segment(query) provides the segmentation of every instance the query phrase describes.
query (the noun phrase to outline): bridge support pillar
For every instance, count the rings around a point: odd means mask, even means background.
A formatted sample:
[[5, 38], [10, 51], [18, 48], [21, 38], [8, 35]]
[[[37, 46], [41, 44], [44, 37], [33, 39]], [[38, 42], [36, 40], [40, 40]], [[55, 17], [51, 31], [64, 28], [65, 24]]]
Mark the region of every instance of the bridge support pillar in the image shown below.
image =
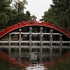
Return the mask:
[[42, 45], [41, 43], [40, 50], [40, 63], [42, 63]]
[[21, 29], [19, 29], [19, 61], [21, 61]]
[[32, 49], [32, 45], [30, 43], [29, 50], [29, 59], [31, 62], [31, 57]]
[[62, 54], [62, 34], [60, 34], [60, 57]]
[[41, 33], [40, 38], [41, 43], [40, 50], [40, 62], [42, 62], [42, 45], [43, 47], [42, 43], [43, 45], [42, 40], [43, 34], [42, 30], [43, 32], [43, 27], [40, 27], [40, 35]]
[[29, 28], [30, 36], [29, 35], [30, 39], [29, 37], [30, 41], [29, 52], [29, 59], [31, 62], [31, 58], [32, 48], [31, 43], [32, 45], [31, 41], [32, 43], [32, 27]]
[[9, 32], [9, 56], [11, 56], [11, 34]]
[[19, 45], [19, 61], [21, 61], [21, 45]]
[[53, 58], [53, 54], [52, 56], [53, 52], [52, 50], [53, 50], [52, 46], [53, 48], [52, 44], [53, 38], [52, 32], [53, 34], [53, 30], [51, 28], [50, 33], [50, 60], [54, 59]]

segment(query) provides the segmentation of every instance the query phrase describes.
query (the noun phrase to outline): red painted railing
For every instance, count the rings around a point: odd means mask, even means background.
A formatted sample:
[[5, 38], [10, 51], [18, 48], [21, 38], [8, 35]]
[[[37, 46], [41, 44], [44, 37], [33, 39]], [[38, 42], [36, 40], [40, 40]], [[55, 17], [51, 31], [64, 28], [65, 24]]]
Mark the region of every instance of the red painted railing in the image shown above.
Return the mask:
[[18, 23], [9, 27], [4, 30], [0, 32], [0, 38], [7, 34], [8, 33], [16, 29], [27, 26], [43, 26], [47, 27], [52, 28], [62, 33], [68, 37], [70, 38], [70, 33], [67, 31], [55, 25], [48, 22], [36, 22], [30, 21], [32, 22], [24, 22]]

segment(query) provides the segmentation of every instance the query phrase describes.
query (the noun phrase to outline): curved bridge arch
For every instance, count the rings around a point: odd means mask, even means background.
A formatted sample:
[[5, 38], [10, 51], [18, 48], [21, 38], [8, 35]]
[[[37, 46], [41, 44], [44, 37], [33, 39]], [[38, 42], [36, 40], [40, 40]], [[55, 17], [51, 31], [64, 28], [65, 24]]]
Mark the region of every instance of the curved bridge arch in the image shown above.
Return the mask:
[[[50, 54], [49, 58], [52, 59], [53, 53], [53, 49], [57, 50], [58, 48], [59, 51], [57, 54], [56, 52], [57, 56], [59, 52], [59, 54], [62, 55], [62, 49], [64, 48], [69, 50], [70, 48], [70, 33], [67, 31], [55, 25], [50, 23], [51, 22], [37, 22], [33, 21], [29, 22], [24, 22], [24, 21], [20, 23], [18, 23], [7, 28], [0, 32], [0, 38], [4, 37], [5, 35], [9, 33], [8, 37], [9, 37], [7, 41], [6, 40], [4, 41], [5, 40], [2, 41], [1, 39], [0, 44], [0, 48], [4, 48], [2, 49], [7, 48], [10, 56], [11, 54], [11, 52], [12, 48], [16, 48], [20, 51], [18, 51], [19, 53], [18, 57], [20, 57], [20, 59], [21, 59], [20, 55], [21, 57], [21, 51], [22, 53], [21, 49], [25, 49], [25, 48], [29, 50], [29, 54], [34, 50], [30, 50], [32, 49], [31, 47], [32, 45], [33, 49], [37, 49], [36, 48], [39, 50], [40, 56], [41, 57], [40, 60], [41, 62], [44, 57], [42, 57], [43, 54], [42, 53], [45, 48], [47, 52], [47, 48], [49, 50], [49, 54]], [[36, 41], [32, 39], [32, 41], [30, 36], [28, 37], [30, 37], [29, 41], [27, 40], [28, 41], [22, 40], [20, 39], [24, 36], [23, 35], [21, 32], [23, 31], [18, 31], [20, 32], [16, 35], [20, 38], [16, 41], [15, 41], [12, 39], [11, 39], [13, 35], [12, 34], [14, 33], [10, 33], [13, 31], [17, 29], [21, 30], [20, 29], [21, 27], [21, 29], [25, 27], [29, 27], [30, 28], [30, 27], [34, 27], [35, 26], [41, 27], [40, 30], [40, 31], [39, 35], [38, 33], [36, 34], [40, 36], [41, 39], [38, 39], [41, 41], [37, 41], [37, 38]], [[46, 41], [42, 39], [41, 35], [42, 36], [41, 30], [42, 32], [42, 29], [41, 28], [45, 28], [43, 27], [48, 28], [51, 30], [48, 32], [52, 33], [50, 34], [49, 35], [49, 40], [46, 40]], [[56, 33], [59, 32], [59, 33], [60, 34], [56, 36], [60, 36], [59, 37], [59, 40], [55, 41], [57, 40], [53, 40], [54, 34], [56, 35], [55, 36], [57, 35], [55, 34], [54, 31], [54, 30], [57, 31]], [[62, 40], [66, 35], [66, 38], [68, 38], [68, 40]], [[44, 31], [43, 30], [44, 39], [45, 37]], [[46, 35], [48, 38], [48, 33], [46, 32], [47, 33]], [[65, 35], [62, 37], [61, 34]], [[9, 44], [6, 46], [5, 43]], [[30, 29], [30, 31], [29, 32], [31, 31], [32, 32], [31, 30], [34, 28]], [[53, 31], [53, 34], [51, 31], [52, 29]], [[53, 36], [51, 39], [52, 34], [53, 35]], [[44, 56], [49, 57], [47, 55]], [[29, 35], [31, 33], [27, 34]], [[14, 44], [15, 42], [16, 44], [17, 45]], [[4, 46], [3, 44], [4, 42]], [[36, 43], [38, 44], [35, 44]], [[29, 58], [30, 60], [30, 57]]]
[[0, 38], [1, 38], [8, 33], [14, 30], [22, 27], [31, 26], [42, 26], [51, 28], [56, 30], [67, 36], [69, 39], [70, 37], [70, 33], [67, 31], [55, 25], [48, 22], [36, 22], [32, 21], [30, 22], [26, 22], [22, 21], [24, 22], [18, 23], [7, 28], [0, 32]]

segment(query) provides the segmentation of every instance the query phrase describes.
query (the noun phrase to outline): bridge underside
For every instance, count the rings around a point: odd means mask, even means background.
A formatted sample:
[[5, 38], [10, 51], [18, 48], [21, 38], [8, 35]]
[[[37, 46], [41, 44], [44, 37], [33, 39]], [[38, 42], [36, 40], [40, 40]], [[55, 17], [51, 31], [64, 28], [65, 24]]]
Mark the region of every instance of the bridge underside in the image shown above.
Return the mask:
[[25, 26], [27, 27], [22, 27], [13, 31], [9, 33], [5, 36], [2, 38], [1, 37], [0, 44], [0, 49], [7, 52], [9, 55], [14, 57], [20, 60], [21, 62], [21, 59], [26, 59], [30, 61], [37, 60], [35, 61], [39, 61], [41, 62], [47, 60], [51, 60], [62, 55], [64, 50], [64, 53], [66, 50], [66, 53], [69, 49], [70, 51], [70, 39], [66, 36], [58, 31], [51, 28], [46, 27], [42, 26]]

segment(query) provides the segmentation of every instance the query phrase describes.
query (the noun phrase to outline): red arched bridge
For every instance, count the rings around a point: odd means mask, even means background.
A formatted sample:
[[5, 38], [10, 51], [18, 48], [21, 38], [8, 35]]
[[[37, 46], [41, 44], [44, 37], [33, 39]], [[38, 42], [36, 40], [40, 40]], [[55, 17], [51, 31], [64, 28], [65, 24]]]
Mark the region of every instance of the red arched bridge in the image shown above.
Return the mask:
[[67, 31], [55, 25], [48, 22], [35, 22], [31, 21], [33, 22], [24, 22], [18, 23], [9, 27], [4, 30], [0, 32], [0, 38], [7, 34], [8, 33], [14, 30], [22, 27], [33, 26], [39, 26], [42, 27], [40, 26], [47, 27], [48, 27], [56, 30], [60, 32], [70, 38], [70, 32]]
[[53, 60], [56, 56], [57, 58], [62, 55], [63, 55], [63, 53], [68, 51], [70, 48], [70, 33], [67, 31], [55, 25], [50, 23], [51, 22], [36, 22], [34, 21], [26, 22], [22, 21], [24, 22], [18, 23], [9, 27], [5, 29], [0, 32], [0, 49], [5, 52], [9, 54], [10, 56], [14, 57], [20, 61], [24, 59], [28, 60], [29, 61], [37, 61], [42, 62], [42, 61], [44, 62], [46, 60]]

